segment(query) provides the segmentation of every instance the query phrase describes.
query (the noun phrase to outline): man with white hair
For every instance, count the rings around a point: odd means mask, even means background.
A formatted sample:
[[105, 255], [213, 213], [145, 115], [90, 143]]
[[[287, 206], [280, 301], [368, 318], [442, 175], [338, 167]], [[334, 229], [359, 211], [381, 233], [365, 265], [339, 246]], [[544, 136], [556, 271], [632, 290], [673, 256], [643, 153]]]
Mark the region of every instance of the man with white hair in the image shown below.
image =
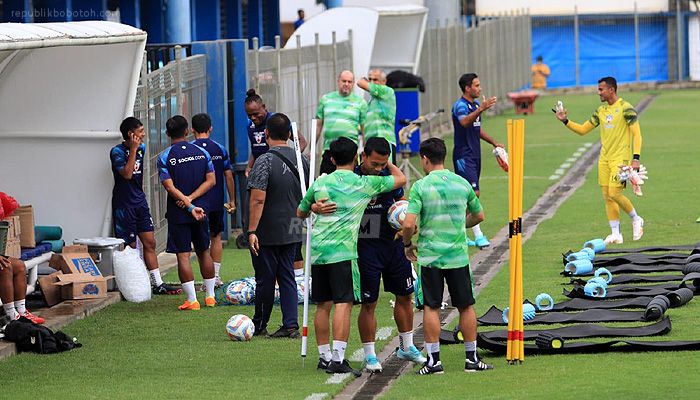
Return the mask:
[[369, 71], [368, 77], [364, 77], [357, 82], [358, 86], [369, 93], [371, 97], [368, 106], [364, 129], [364, 138], [366, 140], [372, 137], [380, 137], [388, 141], [391, 146], [392, 163], [396, 163], [396, 142], [395, 127], [396, 103], [394, 90], [390, 87], [386, 85], [387, 81], [385, 70], [377, 69], [373, 69]]
[[337, 82], [338, 90], [326, 94], [320, 99], [316, 115], [319, 121], [317, 127], [317, 138], [323, 138], [323, 148], [322, 161], [320, 167], [320, 173], [332, 173], [336, 168], [331, 160], [330, 151], [330, 143], [341, 137], [345, 137], [357, 144], [359, 143], [359, 136], [362, 132], [367, 108], [367, 102], [352, 91], [354, 84], [354, 75], [351, 71], [345, 70], [339, 74]]

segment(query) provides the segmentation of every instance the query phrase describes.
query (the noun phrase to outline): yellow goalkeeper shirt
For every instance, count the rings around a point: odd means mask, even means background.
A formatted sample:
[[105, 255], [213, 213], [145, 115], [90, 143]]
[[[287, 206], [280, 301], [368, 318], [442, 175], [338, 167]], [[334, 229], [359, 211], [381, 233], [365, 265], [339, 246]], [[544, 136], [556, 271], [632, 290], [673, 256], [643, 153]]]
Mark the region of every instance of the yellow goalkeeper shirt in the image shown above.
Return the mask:
[[609, 160], [630, 160], [632, 151], [632, 134], [630, 126], [637, 123], [637, 112], [631, 104], [619, 98], [614, 104], [610, 105], [606, 103], [598, 107], [589, 120], [595, 127], [600, 126], [601, 142], [602, 146], [600, 159]]
[[600, 126], [600, 131], [602, 148], [600, 158], [602, 160], [631, 160], [633, 154], [640, 154], [642, 140], [638, 120], [638, 115], [636, 109], [629, 103], [620, 98], [616, 102], [611, 105], [606, 103], [598, 107], [588, 121], [581, 126], [571, 121], [566, 125], [572, 130], [577, 133], [582, 135], [587, 133], [596, 127]]

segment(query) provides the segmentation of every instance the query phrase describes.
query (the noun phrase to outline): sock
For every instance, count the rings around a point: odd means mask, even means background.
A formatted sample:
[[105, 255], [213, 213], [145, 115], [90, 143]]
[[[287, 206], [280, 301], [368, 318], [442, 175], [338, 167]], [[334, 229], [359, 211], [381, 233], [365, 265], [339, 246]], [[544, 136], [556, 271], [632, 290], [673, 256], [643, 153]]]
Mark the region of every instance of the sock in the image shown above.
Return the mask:
[[629, 212], [629, 216], [633, 219], [639, 218], [638, 217], [638, 215], [635, 209], [633, 208], [631, 212]]
[[437, 364], [440, 360], [440, 346], [439, 342], [431, 343], [426, 342], [425, 344], [428, 355], [428, 365], [433, 366]]
[[326, 362], [331, 361], [332, 357], [332, 353], [331, 351], [330, 344], [327, 344], [323, 345], [319, 345], [318, 348], [319, 353], [320, 357], [326, 361]]
[[188, 281], [190, 282], [186, 282], [182, 283], [182, 287], [187, 297], [187, 300], [191, 303], [195, 301], [197, 301], [194, 281]]
[[157, 287], [163, 284], [163, 281], [158, 267], [156, 269], [148, 271], [152, 281], [156, 287]]
[[18, 314], [15, 308], [14, 303], [9, 303], [7, 304], [3, 304], [3, 308], [5, 312], [6, 315], [12, 320], [13, 320], [17, 319], [18, 315]]
[[410, 347], [414, 346], [413, 339], [413, 332], [412, 330], [410, 331], [401, 333], [400, 331], [399, 334], [399, 338], [400, 344], [399, 348], [403, 351], [407, 351]]
[[476, 354], [477, 342], [475, 341], [471, 341], [469, 342], [465, 341], [464, 344], [467, 359], [472, 362], [476, 362], [478, 361], [477, 352]]
[[206, 293], [206, 297], [214, 297], [214, 291], [216, 278], [211, 278], [209, 279], [203, 279], [203, 283], [205, 288]]
[[612, 234], [616, 235], [620, 235], [620, 228], [619, 230], [620, 225], [620, 221], [618, 220], [611, 220], [610, 219], [609, 224], [611, 228]]
[[371, 356], [375, 356], [376, 358], [375, 346], [375, 342], [367, 342], [362, 344], [363, 346], [365, 357]]
[[295, 269], [294, 271], [295, 277], [299, 277], [304, 276], [304, 269]]
[[478, 224], [472, 227], [473, 234], [474, 232], [475, 237], [483, 236], [483, 234], [480, 228], [480, 224]]
[[26, 306], [26, 301], [27, 300], [24, 299], [20, 300], [14, 301], [14, 307], [16, 310], [20, 315], [24, 315], [27, 311]]
[[332, 361], [340, 363], [345, 359], [345, 352], [347, 344], [347, 342], [333, 340], [333, 344]]
[[215, 273], [215, 277], [220, 277], [220, 273], [221, 263], [219, 262], [213, 262]]

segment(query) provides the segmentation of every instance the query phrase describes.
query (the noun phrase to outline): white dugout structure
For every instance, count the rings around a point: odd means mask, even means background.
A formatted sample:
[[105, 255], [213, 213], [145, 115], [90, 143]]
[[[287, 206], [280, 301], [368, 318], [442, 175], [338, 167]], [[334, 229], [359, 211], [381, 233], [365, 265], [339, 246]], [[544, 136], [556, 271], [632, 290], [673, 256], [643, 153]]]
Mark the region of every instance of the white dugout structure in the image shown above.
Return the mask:
[[104, 21], [33, 24], [0, 23], [0, 148], [0, 189], [15, 197], [20, 203], [33, 205], [36, 225], [60, 225], [63, 229], [63, 237], [68, 242], [80, 237], [108, 236], [111, 229], [111, 195], [113, 184], [108, 150], [122, 140], [118, 128], [122, 119], [133, 114], [135, 97], [146, 40], [145, 32], [127, 25]]

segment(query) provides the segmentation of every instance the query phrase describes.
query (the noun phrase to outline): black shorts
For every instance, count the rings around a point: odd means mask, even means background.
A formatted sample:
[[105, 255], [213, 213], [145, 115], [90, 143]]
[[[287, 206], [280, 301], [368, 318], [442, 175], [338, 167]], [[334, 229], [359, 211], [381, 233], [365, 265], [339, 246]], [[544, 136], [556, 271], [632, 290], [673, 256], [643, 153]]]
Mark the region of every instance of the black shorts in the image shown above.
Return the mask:
[[135, 208], [119, 208], [113, 209], [113, 227], [115, 237], [123, 239], [127, 245], [135, 243], [139, 233], [154, 231], [153, 222], [148, 205]]
[[302, 242], [298, 242], [300, 243], [297, 243], [297, 247], [295, 251], [295, 255], [294, 262], [296, 262], [303, 261], [302, 248]]
[[197, 252], [209, 249], [210, 243], [210, 237], [209, 232], [208, 221], [206, 218], [202, 221], [180, 224], [172, 223], [168, 223], [168, 238], [166, 251], [169, 253], [184, 253], [192, 251], [192, 244]]
[[465, 179], [470, 183], [472, 187], [475, 191], [479, 190], [479, 181], [481, 169], [481, 158], [453, 158], [454, 169], [455, 173]]
[[209, 229], [212, 236], [215, 236], [223, 232], [224, 228], [224, 210], [218, 210], [216, 211], [210, 211], [207, 215], [209, 222]]
[[401, 240], [390, 241], [382, 239], [360, 239], [358, 243], [358, 264], [360, 272], [361, 290], [361, 302], [368, 304], [376, 302], [379, 296], [380, 278], [383, 282], [384, 290], [398, 296], [410, 295], [414, 290], [414, 282], [411, 265], [405, 256], [403, 244]]
[[418, 273], [420, 285], [417, 289], [416, 302], [419, 306], [423, 305], [432, 308], [441, 308], [445, 281], [447, 284], [452, 306], [459, 308], [465, 308], [476, 303], [473, 294], [471, 272], [468, 264], [466, 267], [447, 269], [432, 268], [428, 266], [423, 266], [418, 269]]
[[312, 301], [318, 303], [332, 301], [335, 303], [354, 303], [356, 299], [354, 293], [355, 286], [359, 287], [359, 278], [356, 283], [353, 277], [353, 264], [357, 265], [354, 259], [330, 264], [316, 265], [312, 265], [312, 278], [311, 295]]
[[321, 161], [319, 174], [325, 174], [323, 173], [329, 174], [335, 171], [336, 167], [334, 163], [333, 162], [332, 163], [330, 150], [325, 150], [322, 155], [322, 161]]

